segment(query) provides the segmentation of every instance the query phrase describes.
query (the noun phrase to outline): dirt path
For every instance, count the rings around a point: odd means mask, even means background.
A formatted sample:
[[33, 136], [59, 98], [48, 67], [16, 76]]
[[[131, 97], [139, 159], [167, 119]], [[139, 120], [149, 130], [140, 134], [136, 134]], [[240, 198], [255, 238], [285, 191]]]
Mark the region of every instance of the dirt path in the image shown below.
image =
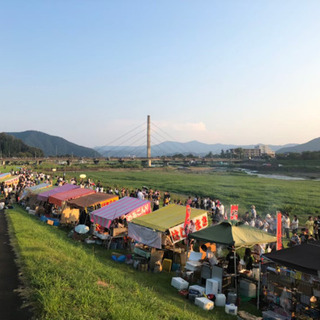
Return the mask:
[[0, 210], [0, 320], [26, 320], [31, 319], [32, 314], [27, 308], [21, 309], [22, 301], [21, 297], [14, 290], [18, 289], [21, 284], [18, 275], [18, 269], [16, 264], [14, 260], [15, 256], [9, 241], [8, 228], [7, 221], [4, 212]]

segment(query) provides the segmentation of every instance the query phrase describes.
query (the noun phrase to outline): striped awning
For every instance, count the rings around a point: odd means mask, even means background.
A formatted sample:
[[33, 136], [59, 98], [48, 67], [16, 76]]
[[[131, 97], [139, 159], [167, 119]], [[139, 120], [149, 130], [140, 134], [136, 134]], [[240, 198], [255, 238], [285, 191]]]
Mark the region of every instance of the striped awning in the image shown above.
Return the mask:
[[151, 206], [149, 201], [139, 199], [130, 197], [124, 197], [117, 201], [112, 203], [107, 206], [94, 211], [91, 214], [91, 221], [96, 224], [98, 224], [104, 227], [109, 228], [111, 223], [114, 219], [119, 218], [122, 216], [126, 216], [127, 222], [135, 218], [140, 216], [145, 215], [151, 212]]

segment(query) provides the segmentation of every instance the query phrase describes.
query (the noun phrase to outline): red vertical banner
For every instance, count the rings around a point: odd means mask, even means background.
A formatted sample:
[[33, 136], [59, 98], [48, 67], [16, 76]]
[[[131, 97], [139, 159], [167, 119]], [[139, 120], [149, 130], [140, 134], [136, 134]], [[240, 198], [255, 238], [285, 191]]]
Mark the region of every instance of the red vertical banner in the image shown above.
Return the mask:
[[190, 229], [190, 221], [191, 209], [190, 205], [187, 205], [186, 208], [186, 214], [185, 218], [184, 229], [186, 236], [188, 236]]
[[277, 244], [276, 248], [277, 250], [281, 250], [282, 248], [282, 217], [281, 212], [277, 212]]
[[238, 220], [238, 205], [230, 205], [230, 220]]

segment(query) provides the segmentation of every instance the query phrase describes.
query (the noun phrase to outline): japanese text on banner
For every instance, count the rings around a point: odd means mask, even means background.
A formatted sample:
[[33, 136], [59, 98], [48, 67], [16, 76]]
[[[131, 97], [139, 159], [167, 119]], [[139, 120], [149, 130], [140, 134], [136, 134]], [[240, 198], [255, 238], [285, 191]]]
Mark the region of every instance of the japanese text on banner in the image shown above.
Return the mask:
[[[190, 233], [196, 231], [198, 231], [207, 227], [208, 225], [208, 218], [207, 213], [205, 213], [191, 220], [190, 227]], [[181, 224], [175, 227], [169, 229], [170, 235], [172, 239], [172, 242], [175, 243], [181, 241], [187, 237], [184, 227], [184, 223]]]

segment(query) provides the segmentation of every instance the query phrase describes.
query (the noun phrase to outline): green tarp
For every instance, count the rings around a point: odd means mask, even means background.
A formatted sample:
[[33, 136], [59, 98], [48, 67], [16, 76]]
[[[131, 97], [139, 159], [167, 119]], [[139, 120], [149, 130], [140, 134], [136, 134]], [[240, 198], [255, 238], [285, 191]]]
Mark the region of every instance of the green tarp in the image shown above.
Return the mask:
[[233, 224], [227, 221], [217, 224], [193, 233], [189, 235], [189, 238], [200, 240], [205, 242], [209, 242], [227, 245], [232, 245], [236, 247], [248, 246], [252, 246], [256, 244], [261, 244], [275, 242], [277, 241], [276, 237], [259, 229], [242, 224]]
[[[179, 205], [171, 204], [151, 213], [135, 219], [132, 222], [139, 225], [152, 229], [159, 231], [164, 232], [169, 229], [182, 223], [184, 223], [186, 214], [186, 207]], [[191, 213], [190, 218], [191, 220], [196, 217], [203, 214], [207, 213], [207, 211], [198, 209], [191, 208]]]

